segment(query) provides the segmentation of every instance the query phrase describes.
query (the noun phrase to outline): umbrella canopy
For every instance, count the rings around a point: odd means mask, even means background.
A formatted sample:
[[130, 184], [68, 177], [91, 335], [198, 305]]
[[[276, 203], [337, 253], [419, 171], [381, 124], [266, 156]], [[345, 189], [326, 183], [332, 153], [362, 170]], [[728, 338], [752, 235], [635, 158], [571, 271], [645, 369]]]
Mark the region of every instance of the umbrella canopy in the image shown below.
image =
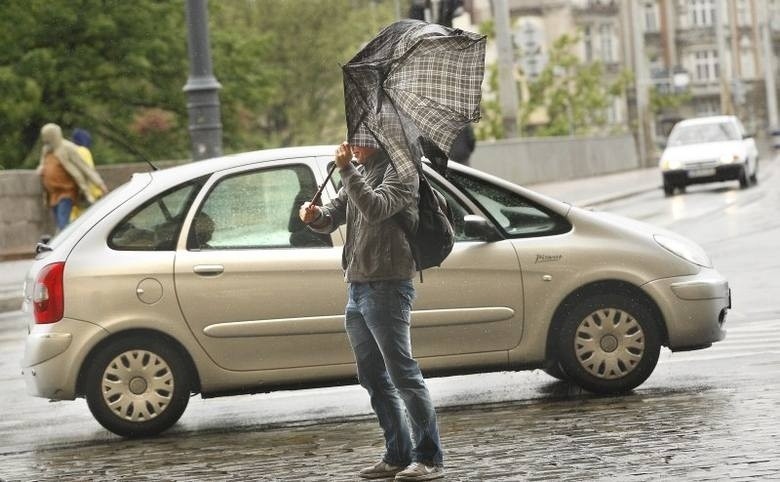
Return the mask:
[[402, 179], [416, 171], [420, 157], [425, 154], [439, 171], [446, 169], [446, 158], [456, 137], [467, 124], [478, 120], [482, 81], [484, 74], [485, 36], [415, 20], [401, 20], [385, 28], [343, 67], [345, 102], [349, 143], [384, 148]]

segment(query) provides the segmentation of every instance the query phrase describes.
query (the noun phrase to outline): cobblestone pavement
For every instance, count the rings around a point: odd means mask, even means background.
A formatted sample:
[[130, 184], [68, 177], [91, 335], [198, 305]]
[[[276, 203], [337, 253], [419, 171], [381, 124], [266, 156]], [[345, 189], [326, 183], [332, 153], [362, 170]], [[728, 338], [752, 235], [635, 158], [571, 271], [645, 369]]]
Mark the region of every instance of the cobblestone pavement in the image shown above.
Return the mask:
[[[600, 397], [584, 394], [562, 382], [538, 384], [549, 399], [449, 408], [440, 412], [441, 435], [446, 449], [447, 480], [780, 480], [780, 349], [749, 350], [749, 346], [780, 346], [780, 320], [744, 325], [731, 340], [712, 349], [677, 355], [667, 353], [651, 379], [633, 394], [617, 397]], [[356, 470], [375, 461], [382, 449], [381, 434], [372, 416], [331, 421], [273, 426], [240, 426], [214, 430], [171, 433], [155, 439], [127, 441], [118, 439], [0, 454], [0, 473], [3, 480], [290, 480], [356, 480]]]

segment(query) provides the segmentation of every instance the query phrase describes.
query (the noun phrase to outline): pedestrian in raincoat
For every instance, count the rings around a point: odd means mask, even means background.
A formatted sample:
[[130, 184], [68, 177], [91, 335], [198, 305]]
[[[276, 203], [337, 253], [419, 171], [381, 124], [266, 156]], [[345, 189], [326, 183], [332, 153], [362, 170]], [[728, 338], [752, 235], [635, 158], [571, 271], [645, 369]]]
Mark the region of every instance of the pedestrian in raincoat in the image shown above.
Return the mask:
[[[94, 168], [94, 161], [90, 149], [92, 145], [92, 139], [89, 132], [80, 128], [75, 128], [72, 135], [72, 140], [76, 147], [78, 152], [84, 161], [92, 168]], [[70, 218], [71, 222], [80, 216], [86, 207], [80, 202], [73, 205]], [[103, 191], [100, 186], [90, 181], [89, 184], [89, 189], [92, 195], [96, 199], [102, 197]]]
[[46, 196], [46, 203], [52, 210], [58, 231], [63, 229], [70, 221], [71, 210], [82, 195], [90, 204], [97, 199], [90, 188], [90, 182], [99, 188], [101, 195], [107, 192], [105, 184], [97, 171], [86, 163], [79, 153], [75, 144], [63, 138], [61, 128], [56, 124], [50, 123], [43, 126], [41, 130], [42, 150], [39, 164], [36, 170], [41, 179]]

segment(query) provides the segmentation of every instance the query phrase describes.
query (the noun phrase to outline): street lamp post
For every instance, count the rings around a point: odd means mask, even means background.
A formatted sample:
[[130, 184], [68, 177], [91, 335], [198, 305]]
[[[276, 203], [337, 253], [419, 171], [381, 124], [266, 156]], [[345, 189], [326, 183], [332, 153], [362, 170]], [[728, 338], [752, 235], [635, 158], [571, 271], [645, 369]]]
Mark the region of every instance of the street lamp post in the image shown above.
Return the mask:
[[187, 95], [187, 103], [193, 160], [201, 160], [222, 155], [222, 130], [218, 90], [222, 87], [213, 75], [208, 33], [206, 0], [186, 0], [186, 14], [188, 30], [188, 47], [190, 62], [190, 72], [186, 85], [182, 88]]

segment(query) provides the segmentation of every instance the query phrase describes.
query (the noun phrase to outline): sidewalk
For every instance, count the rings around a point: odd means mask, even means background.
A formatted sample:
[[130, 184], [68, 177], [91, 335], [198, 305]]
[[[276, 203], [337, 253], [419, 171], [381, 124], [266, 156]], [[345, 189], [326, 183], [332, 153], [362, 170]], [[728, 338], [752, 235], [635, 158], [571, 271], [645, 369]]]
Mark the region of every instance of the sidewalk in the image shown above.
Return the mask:
[[[601, 176], [572, 180], [531, 185], [526, 186], [535, 191], [578, 206], [585, 207], [593, 206], [613, 200], [631, 196], [656, 189], [660, 189], [660, 174], [657, 168], [649, 168], [629, 171]], [[0, 313], [10, 311], [20, 310], [22, 302], [22, 292], [25, 274], [32, 262], [32, 259], [0, 262]]]
[[530, 189], [580, 207], [589, 207], [651, 191], [661, 188], [661, 176], [659, 168], [654, 167], [628, 171], [593, 177], [565, 181], [544, 183], [526, 186]]

